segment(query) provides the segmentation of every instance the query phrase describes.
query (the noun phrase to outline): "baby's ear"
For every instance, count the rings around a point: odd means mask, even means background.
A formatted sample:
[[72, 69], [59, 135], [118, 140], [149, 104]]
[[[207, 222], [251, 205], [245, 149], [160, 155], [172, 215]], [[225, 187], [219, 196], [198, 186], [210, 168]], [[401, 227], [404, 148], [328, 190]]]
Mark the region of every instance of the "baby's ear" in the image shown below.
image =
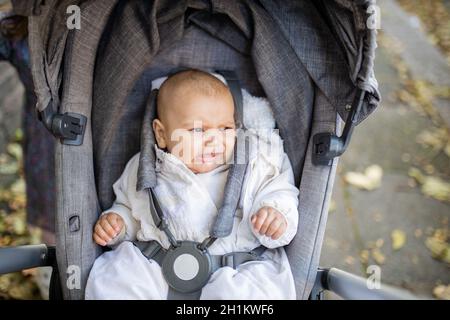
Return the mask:
[[160, 120], [158, 119], [154, 119], [152, 123], [153, 130], [156, 140], [157, 144], [160, 149], [165, 149], [167, 146], [165, 138], [165, 130], [164, 126]]

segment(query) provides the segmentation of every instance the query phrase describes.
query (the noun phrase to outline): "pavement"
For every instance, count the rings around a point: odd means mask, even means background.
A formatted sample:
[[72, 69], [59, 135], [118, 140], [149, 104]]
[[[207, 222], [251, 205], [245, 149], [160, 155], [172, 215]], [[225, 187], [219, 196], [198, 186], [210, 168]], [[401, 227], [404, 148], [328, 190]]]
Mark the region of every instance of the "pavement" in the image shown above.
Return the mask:
[[[434, 259], [425, 244], [425, 239], [437, 229], [447, 229], [450, 216], [450, 204], [426, 197], [407, 175], [410, 167], [422, 168], [427, 165], [432, 165], [436, 175], [450, 182], [450, 159], [444, 154], [435, 154], [417, 143], [416, 138], [419, 133], [436, 127], [436, 122], [419, 110], [396, 99], [396, 92], [403, 88], [403, 79], [399, 77], [397, 63], [400, 58], [409, 70], [408, 75], [415, 80], [425, 80], [433, 85], [450, 87], [450, 68], [441, 52], [429, 42], [417, 25], [417, 20], [407, 14], [393, 0], [377, 1], [381, 9], [381, 34], [391, 40], [388, 44], [379, 43], [375, 65], [375, 73], [378, 80], [383, 101], [377, 111], [355, 129], [349, 148], [341, 158], [332, 197], [336, 208], [329, 215], [320, 264], [325, 267], [335, 267], [367, 277], [367, 265], [379, 265], [381, 272], [381, 282], [405, 288], [422, 296], [432, 297], [433, 287], [450, 284], [450, 264]], [[381, 186], [374, 191], [363, 191], [345, 182], [344, 177], [347, 171], [361, 172], [374, 163], [384, 168]], [[440, 115], [441, 126], [450, 128], [450, 100], [435, 98], [432, 103]], [[397, 228], [406, 234], [406, 244], [397, 251], [392, 248], [391, 232]], [[382, 257], [369, 255], [367, 262], [363, 251], [374, 247], [377, 242]], [[392, 41], [402, 50], [395, 55], [391, 47]]]
[[16, 129], [20, 127], [21, 123], [21, 113], [24, 100], [24, 88], [19, 79], [16, 71], [8, 62], [0, 62], [0, 153], [4, 151], [6, 144], [10, 140]]

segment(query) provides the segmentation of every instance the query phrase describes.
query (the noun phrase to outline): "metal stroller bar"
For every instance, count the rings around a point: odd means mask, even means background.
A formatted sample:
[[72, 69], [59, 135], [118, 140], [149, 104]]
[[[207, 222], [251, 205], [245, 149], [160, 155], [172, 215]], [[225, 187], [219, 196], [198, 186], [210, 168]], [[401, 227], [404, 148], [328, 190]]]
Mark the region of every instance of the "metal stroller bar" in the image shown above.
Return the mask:
[[317, 274], [314, 286], [311, 292], [310, 299], [315, 300], [322, 300], [325, 291], [329, 291], [334, 293], [346, 300], [416, 300], [420, 298], [405, 290], [382, 284], [377, 288], [370, 289], [365, 278], [352, 274], [336, 268], [325, 269], [319, 268]]
[[38, 245], [28, 245], [12, 247], [6, 247], [0, 248], [0, 274], [3, 274], [15, 272], [30, 268], [46, 266], [53, 266], [56, 261], [55, 255], [56, 251], [54, 246], [48, 246], [44, 244], [40, 244]]

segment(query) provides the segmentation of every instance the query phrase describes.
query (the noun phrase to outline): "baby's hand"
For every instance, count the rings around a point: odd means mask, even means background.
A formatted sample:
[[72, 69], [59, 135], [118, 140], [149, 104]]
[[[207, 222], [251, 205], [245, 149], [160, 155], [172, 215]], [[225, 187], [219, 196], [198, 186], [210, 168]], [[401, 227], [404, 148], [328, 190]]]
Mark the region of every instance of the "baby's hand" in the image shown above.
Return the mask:
[[251, 221], [255, 231], [260, 233], [261, 235], [265, 235], [272, 238], [273, 240], [277, 240], [286, 231], [287, 225], [286, 221], [283, 215], [279, 212], [273, 208], [267, 206], [260, 209], [252, 216]]
[[102, 246], [104, 246], [112, 239], [117, 236], [124, 226], [124, 222], [121, 216], [113, 212], [109, 212], [109, 213], [102, 215], [97, 222], [94, 228], [94, 233], [93, 238], [96, 243]]

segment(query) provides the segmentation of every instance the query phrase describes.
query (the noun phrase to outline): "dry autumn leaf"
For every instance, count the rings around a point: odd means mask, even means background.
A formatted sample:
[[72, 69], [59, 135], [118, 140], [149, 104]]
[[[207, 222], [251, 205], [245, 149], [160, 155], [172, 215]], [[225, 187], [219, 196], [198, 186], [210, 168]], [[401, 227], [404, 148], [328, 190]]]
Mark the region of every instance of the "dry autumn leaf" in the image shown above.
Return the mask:
[[441, 239], [434, 237], [428, 237], [425, 242], [426, 247], [430, 250], [433, 258], [437, 259], [450, 264], [450, 245], [446, 242], [441, 240]]
[[448, 183], [437, 177], [429, 176], [428, 176], [423, 184], [421, 189], [424, 194], [434, 198], [441, 201], [445, 201], [450, 202], [450, 183]]
[[26, 185], [24, 179], [18, 179], [11, 185], [10, 189], [13, 193], [14, 194], [25, 194], [26, 189]]
[[346, 182], [360, 189], [369, 190], [367, 191], [373, 190], [380, 187], [383, 173], [383, 169], [378, 165], [371, 165], [365, 169], [364, 173], [354, 172], [349, 172], [345, 174], [344, 178]]
[[385, 257], [379, 248], [375, 248], [371, 250], [372, 257], [378, 265], [381, 265], [385, 263], [386, 259]]
[[445, 182], [441, 178], [432, 176], [427, 176], [421, 173], [418, 169], [414, 168], [410, 168], [409, 173], [408, 171], [409, 176], [413, 177], [421, 185], [421, 189], [422, 193], [428, 196], [436, 199], [442, 201], [450, 202], [450, 183]]
[[437, 285], [433, 290], [433, 295], [437, 298], [443, 300], [450, 300], [450, 285], [444, 286], [446, 285]]
[[366, 264], [368, 263], [369, 255], [369, 250], [368, 250], [365, 249], [360, 252], [360, 259], [361, 263]]
[[19, 165], [17, 162], [13, 161], [1, 165], [0, 168], [0, 174], [6, 175], [15, 174], [17, 173], [19, 169]]
[[434, 130], [428, 131], [430, 130], [425, 130], [423, 131], [417, 136], [416, 141], [421, 144], [426, 146], [430, 146], [433, 150], [438, 150], [443, 149], [446, 144], [448, 139], [448, 135], [446, 129], [435, 128]]
[[399, 229], [396, 229], [391, 232], [392, 245], [392, 249], [394, 250], [398, 250], [402, 248], [405, 245], [406, 241], [406, 236], [405, 232]]
[[9, 154], [13, 156], [16, 160], [21, 161], [22, 159], [23, 154], [22, 147], [19, 143], [11, 143], [7, 145], [7, 150]]
[[21, 128], [17, 128], [15, 131], [14, 136], [15, 140], [18, 141], [22, 141], [23, 139], [23, 130]]

